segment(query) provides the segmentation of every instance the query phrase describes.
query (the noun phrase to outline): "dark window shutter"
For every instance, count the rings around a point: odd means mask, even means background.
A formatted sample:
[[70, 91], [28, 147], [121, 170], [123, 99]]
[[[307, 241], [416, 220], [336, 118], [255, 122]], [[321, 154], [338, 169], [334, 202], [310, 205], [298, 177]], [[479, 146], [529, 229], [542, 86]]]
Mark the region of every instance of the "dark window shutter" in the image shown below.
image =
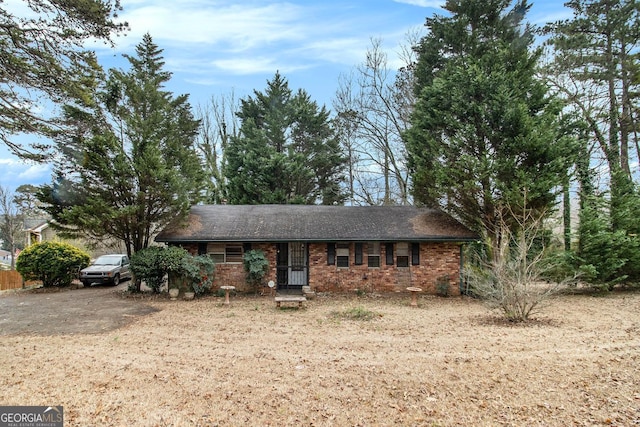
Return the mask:
[[243, 246], [243, 251], [244, 253], [248, 252], [252, 250], [252, 244], [250, 243], [244, 243]]
[[201, 242], [199, 243], [198, 244], [198, 255], [205, 255], [207, 252], [207, 243], [205, 242]]
[[420, 243], [412, 243], [411, 246], [411, 264], [414, 265], [419, 265], [420, 263]]
[[362, 265], [363, 263], [363, 243], [355, 243], [355, 265]]
[[331, 242], [327, 244], [327, 264], [330, 265], [335, 265], [335, 260], [336, 254], [335, 247], [335, 243]]
[[394, 258], [393, 243], [388, 243], [385, 245], [386, 259], [386, 264], [389, 265], [394, 265]]

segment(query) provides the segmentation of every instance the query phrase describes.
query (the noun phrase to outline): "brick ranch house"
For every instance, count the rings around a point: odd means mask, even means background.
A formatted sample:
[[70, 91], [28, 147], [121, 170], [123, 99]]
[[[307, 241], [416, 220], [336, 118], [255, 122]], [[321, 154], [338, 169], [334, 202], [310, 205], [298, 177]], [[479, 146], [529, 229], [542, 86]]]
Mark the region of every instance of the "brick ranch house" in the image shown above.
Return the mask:
[[368, 292], [383, 292], [404, 291], [406, 287], [417, 286], [429, 293], [435, 293], [437, 281], [448, 276], [450, 294], [459, 295], [463, 243], [477, 240], [478, 236], [448, 215], [439, 210], [402, 206], [369, 206], [365, 207], [304, 205], [198, 205], [192, 207], [186, 221], [169, 225], [154, 239], [158, 242], [182, 246], [193, 254], [208, 254], [216, 261], [216, 272], [214, 286], [233, 285], [239, 290], [248, 290], [242, 261], [244, 252], [252, 249], [263, 250], [270, 265], [264, 282], [273, 281], [279, 290], [298, 289], [305, 285], [317, 292], [341, 292], [357, 290]]

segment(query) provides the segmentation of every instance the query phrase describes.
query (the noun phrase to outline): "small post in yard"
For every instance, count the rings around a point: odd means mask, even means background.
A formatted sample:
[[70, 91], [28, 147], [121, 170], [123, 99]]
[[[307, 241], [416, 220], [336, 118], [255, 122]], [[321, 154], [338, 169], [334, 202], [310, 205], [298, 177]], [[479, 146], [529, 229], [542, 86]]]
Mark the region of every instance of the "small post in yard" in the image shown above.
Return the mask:
[[411, 292], [411, 301], [410, 305], [413, 307], [417, 307], [418, 306], [417, 301], [417, 294], [420, 292], [422, 292], [422, 289], [417, 287], [408, 287], [407, 290]]
[[226, 286], [222, 286], [219, 288], [225, 290], [225, 300], [224, 304], [228, 306], [230, 305], [229, 294], [230, 290], [235, 290], [235, 286], [231, 286], [225, 285]]

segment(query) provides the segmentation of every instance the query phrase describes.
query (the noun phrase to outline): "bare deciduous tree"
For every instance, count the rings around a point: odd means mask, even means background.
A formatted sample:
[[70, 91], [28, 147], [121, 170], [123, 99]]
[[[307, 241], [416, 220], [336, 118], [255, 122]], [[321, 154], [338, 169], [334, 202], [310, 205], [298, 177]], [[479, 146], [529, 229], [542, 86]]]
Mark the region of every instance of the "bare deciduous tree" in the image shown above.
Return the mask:
[[341, 76], [337, 93], [333, 102], [333, 106], [337, 114], [336, 122], [341, 131], [342, 141], [350, 158], [350, 179], [351, 203], [375, 205], [382, 204], [407, 204], [411, 202], [409, 192], [409, 178], [406, 166], [406, 152], [401, 134], [409, 127], [409, 116], [414, 104], [413, 87], [413, 66], [416, 56], [411, 48], [420, 38], [419, 29], [408, 33], [406, 39], [407, 45], [401, 46], [397, 63], [401, 64], [398, 68], [393, 69], [380, 39], [373, 39], [364, 62], [358, 66], [348, 75]]
[[1, 217], [0, 226], [0, 237], [3, 241], [5, 246], [11, 253], [11, 269], [15, 270], [15, 253], [19, 243], [23, 237], [23, 227], [24, 229], [23, 219], [17, 207], [13, 193], [6, 187], [0, 185], [0, 213]]
[[547, 214], [527, 208], [525, 195], [525, 206], [516, 208], [507, 207], [503, 210], [515, 224], [509, 224], [501, 217], [499, 224], [501, 238], [492, 260], [469, 263], [465, 271], [466, 278], [473, 292], [483, 300], [489, 309], [498, 311], [509, 321], [520, 322], [529, 320], [531, 316], [538, 313], [552, 297], [567, 285], [576, 281], [577, 274], [559, 281], [549, 281], [550, 272], [557, 270], [558, 263], [550, 254], [549, 246], [545, 241], [546, 228], [544, 220]]
[[240, 125], [236, 113], [240, 107], [239, 101], [235, 96], [233, 91], [229, 95], [213, 96], [207, 105], [198, 107], [197, 115], [201, 122], [198, 138], [197, 147], [203, 159], [205, 171], [209, 176], [205, 188], [205, 203], [221, 203], [226, 197], [226, 184], [223, 173], [223, 167], [226, 162], [225, 151], [230, 138], [238, 135]]

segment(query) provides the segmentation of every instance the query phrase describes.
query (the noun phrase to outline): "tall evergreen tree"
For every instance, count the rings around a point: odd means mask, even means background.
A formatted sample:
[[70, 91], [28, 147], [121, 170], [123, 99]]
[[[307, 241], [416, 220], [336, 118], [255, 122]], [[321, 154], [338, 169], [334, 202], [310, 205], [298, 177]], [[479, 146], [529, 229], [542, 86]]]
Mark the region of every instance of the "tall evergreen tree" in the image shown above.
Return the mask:
[[[580, 184], [580, 198], [581, 202], [578, 254], [580, 262], [594, 267], [593, 282], [605, 284], [611, 289], [615, 284], [625, 280], [638, 281], [640, 270], [637, 266], [640, 258], [640, 246], [637, 241], [640, 225], [637, 214], [640, 199], [637, 184], [633, 182], [636, 175], [632, 166], [640, 156], [640, 110], [638, 102], [640, 98], [640, 4], [632, 0], [572, 0], [565, 3], [573, 12], [573, 18], [546, 25], [545, 33], [550, 36], [548, 43], [552, 48], [553, 58], [546, 70], [547, 82], [566, 100], [568, 105], [585, 124], [581, 139], [581, 154], [576, 165]], [[597, 180], [606, 184], [597, 186]]]
[[241, 107], [237, 115], [242, 122], [239, 135], [232, 137], [226, 151], [225, 175], [227, 180], [228, 202], [234, 204], [313, 204], [318, 203], [329, 204], [344, 203], [345, 195], [341, 185], [344, 179], [343, 171], [346, 160], [341, 151], [339, 143], [325, 107], [320, 108], [303, 89], [293, 95], [286, 80], [278, 72], [272, 80], [267, 82], [266, 92], [253, 91], [255, 96], [241, 100]]
[[184, 217], [192, 204], [198, 201], [202, 184], [202, 167], [194, 145], [199, 123], [194, 118], [186, 95], [175, 96], [162, 88], [172, 75], [163, 70], [162, 52], [147, 34], [136, 48], [136, 56], [126, 56], [131, 66], [130, 71], [112, 70], [105, 85], [94, 97], [66, 107], [65, 122], [76, 132], [72, 138], [62, 135], [57, 141], [59, 156], [52, 183], [41, 187], [39, 198], [48, 205], [46, 209], [52, 216], [62, 231], [75, 236], [83, 236], [97, 239], [110, 237], [124, 242], [129, 255], [146, 247], [155, 233], [177, 217]]
[[632, 0], [573, 0], [566, 3], [574, 14], [573, 18], [548, 25], [545, 30], [551, 37], [548, 42], [553, 48], [554, 57], [548, 76], [550, 81], [588, 125], [589, 141], [606, 161], [610, 186], [613, 225], [616, 229], [616, 216], [625, 214], [617, 212], [631, 188], [632, 173], [631, 166], [633, 156], [640, 159], [640, 108], [637, 103], [640, 98], [640, 55], [637, 50], [640, 45], [640, 4]]
[[121, 8], [119, 0], [92, 0], [74, 1], [31, 0], [25, 1], [0, 2], [0, 140], [16, 155], [41, 160], [48, 151], [48, 145], [39, 143], [26, 148], [14, 138], [21, 133], [33, 133], [50, 136], [54, 128], [51, 118], [43, 114], [51, 108], [38, 108], [43, 100], [57, 104], [63, 104], [71, 97], [79, 95], [84, 89], [81, 69], [97, 67], [93, 54], [81, 50], [86, 39], [101, 39], [108, 42], [112, 34], [126, 29], [127, 23], [116, 23], [117, 15]]
[[416, 47], [419, 56], [416, 71], [418, 101], [412, 118], [412, 128], [405, 134], [413, 183], [415, 202], [441, 207], [484, 236], [490, 255], [500, 242], [500, 222], [510, 223], [509, 218], [519, 205], [537, 211], [549, 210], [555, 202], [557, 189], [566, 177], [568, 148], [565, 139], [558, 138], [559, 104], [548, 97], [546, 87], [536, 76], [540, 51], [532, 48], [533, 39], [532, 30], [524, 19], [530, 7], [526, 0], [520, 0], [509, 10], [511, 0], [448, 0], [444, 8], [451, 13], [451, 17], [437, 16], [427, 19], [428, 33]]

